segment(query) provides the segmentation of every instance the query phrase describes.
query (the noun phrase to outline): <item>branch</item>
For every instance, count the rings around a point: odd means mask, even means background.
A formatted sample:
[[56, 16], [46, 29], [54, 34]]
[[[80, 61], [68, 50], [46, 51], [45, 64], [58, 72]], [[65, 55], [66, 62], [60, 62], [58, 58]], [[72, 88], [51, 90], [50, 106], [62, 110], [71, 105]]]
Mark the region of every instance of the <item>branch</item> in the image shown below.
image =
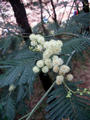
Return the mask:
[[68, 65], [76, 51], [75, 50], [73, 51], [72, 52], [66, 63], [66, 65]]
[[[47, 97], [48, 93], [52, 90], [53, 87], [54, 87], [54, 85], [56, 84], [56, 81], [54, 81], [54, 83], [51, 85], [51, 87], [48, 89], [48, 91], [43, 95], [39, 102], [36, 104], [36, 106], [32, 109], [32, 111], [24, 116], [18, 120], [21, 120], [27, 117], [27, 119], [26, 120], [29, 120], [33, 114], [37, 109], [41, 103], [42, 103], [45, 98]], [[28, 117], [27, 116], [28, 116]]]
[[50, 35], [49, 36], [45, 36], [46, 38], [51, 37], [59, 36], [62, 35], [60, 36], [65, 35], [75, 37], [77, 37], [78, 39], [79, 35], [72, 33], [66, 32], [62, 32], [62, 33]]
[[47, 34], [47, 32], [43, 23], [43, 11], [42, 0], [39, 0], [39, 2], [41, 10], [41, 22], [44, 33]]
[[71, 8], [70, 12], [68, 16], [67, 23], [65, 27], [66, 30], [66, 26], [67, 27], [70, 16], [71, 13], [75, 2], [75, 0], [74, 0], [72, 5]]
[[53, 0], [49, 0], [51, 1], [52, 9], [53, 7], [54, 19], [55, 23], [59, 23], [57, 21], [57, 17], [54, 5]]

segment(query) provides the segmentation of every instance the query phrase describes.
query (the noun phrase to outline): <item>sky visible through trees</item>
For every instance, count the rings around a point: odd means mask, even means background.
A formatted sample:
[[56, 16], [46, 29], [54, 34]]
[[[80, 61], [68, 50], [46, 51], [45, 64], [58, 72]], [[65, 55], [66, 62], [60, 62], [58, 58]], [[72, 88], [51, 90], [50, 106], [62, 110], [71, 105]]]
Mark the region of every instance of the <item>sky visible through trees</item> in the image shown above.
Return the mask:
[[[70, 16], [74, 15], [75, 10], [77, 9], [76, 6], [77, 5], [79, 6], [79, 10], [83, 9], [82, 8], [82, 3], [78, 0], [77, 1], [75, 6], [75, 2], [73, 5], [73, 0], [54, 0], [53, 4], [54, 2], [55, 11], [57, 16], [57, 20], [59, 24], [60, 23], [68, 19], [68, 17], [72, 17]], [[30, 0], [32, 1], [26, 0], [21, 0], [21, 2], [23, 2], [27, 15], [28, 20], [31, 27], [33, 27], [37, 25], [39, 22], [40, 24], [41, 19], [40, 16], [41, 18], [40, 11], [40, 5], [38, 0]], [[16, 20], [14, 16], [14, 13], [10, 4], [11, 3], [4, 1], [6, 0], [1, 0], [0, 3], [0, 23], [4, 23], [2, 24], [8, 23], [13, 24], [15, 25], [16, 23], [17, 25]], [[53, 22], [53, 11], [52, 6], [49, 0], [42, 0], [43, 10], [43, 18], [44, 16], [47, 20], [48, 19], [49, 22]], [[2, 28], [0, 28], [0, 32], [1, 30], [0, 34], [2, 34]], [[90, 0], [89, 0], [89, 4], [90, 2]]]

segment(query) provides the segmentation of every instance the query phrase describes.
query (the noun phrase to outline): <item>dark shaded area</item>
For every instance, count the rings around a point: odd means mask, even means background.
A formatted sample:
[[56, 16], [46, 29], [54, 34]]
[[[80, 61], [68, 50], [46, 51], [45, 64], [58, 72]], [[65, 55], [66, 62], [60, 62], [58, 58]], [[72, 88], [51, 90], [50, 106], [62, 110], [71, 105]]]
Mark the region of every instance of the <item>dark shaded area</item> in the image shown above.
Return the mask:
[[88, 0], [84, 0], [82, 1], [83, 5], [83, 8], [84, 12], [89, 12], [89, 4]]
[[49, 76], [48, 74], [43, 74], [41, 71], [39, 75], [40, 76], [40, 80], [42, 84], [45, 91], [47, 91], [50, 87], [52, 85], [52, 81]]
[[[83, 0], [83, 11], [87, 13], [89, 12], [89, 4], [88, 0]], [[88, 33], [90, 29], [89, 25], [86, 29], [86, 30]]]

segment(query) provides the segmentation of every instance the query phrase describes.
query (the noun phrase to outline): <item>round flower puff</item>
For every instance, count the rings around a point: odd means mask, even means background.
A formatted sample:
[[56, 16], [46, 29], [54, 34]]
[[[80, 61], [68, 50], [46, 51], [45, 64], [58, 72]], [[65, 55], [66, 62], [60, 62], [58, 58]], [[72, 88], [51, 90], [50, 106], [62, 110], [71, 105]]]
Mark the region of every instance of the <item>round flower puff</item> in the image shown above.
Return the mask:
[[44, 66], [42, 69], [43, 74], [44, 73], [47, 73], [49, 70], [47, 66]]
[[64, 76], [60, 75], [61, 76], [57, 76], [56, 79], [56, 83], [57, 85], [61, 85], [64, 79]]
[[48, 68], [52, 68], [52, 63], [51, 59], [45, 59], [44, 61], [46, 65]]
[[56, 65], [62, 65], [63, 64], [63, 60], [60, 58], [55, 58], [57, 59], [53, 59], [53, 66]]
[[36, 64], [39, 68], [42, 68], [44, 65], [44, 61], [42, 60], [38, 60]]
[[74, 77], [73, 76], [72, 74], [68, 74], [66, 77], [66, 78], [68, 81], [72, 81]]
[[37, 39], [36, 35], [35, 34], [31, 34], [29, 37], [30, 40], [32, 41]]
[[70, 67], [66, 65], [62, 65], [59, 70], [59, 74], [65, 74], [69, 72], [70, 71]]
[[59, 69], [59, 68], [56, 64], [53, 68], [53, 72], [58, 73]]
[[33, 67], [33, 72], [36, 73], [37, 73], [41, 70], [36, 66]]

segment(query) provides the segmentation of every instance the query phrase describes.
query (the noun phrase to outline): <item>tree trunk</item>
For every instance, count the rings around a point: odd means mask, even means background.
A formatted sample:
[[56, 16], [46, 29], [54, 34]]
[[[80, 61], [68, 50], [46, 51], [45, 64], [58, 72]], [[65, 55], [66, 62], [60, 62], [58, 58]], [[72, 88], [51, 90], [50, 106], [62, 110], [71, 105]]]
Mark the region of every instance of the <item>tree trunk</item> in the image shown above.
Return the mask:
[[83, 5], [83, 8], [84, 12], [89, 12], [89, 4], [88, 0], [84, 0], [82, 1]]
[[16, 20], [18, 24], [18, 26], [20, 26], [24, 31], [22, 32], [26, 34], [24, 35], [28, 35], [32, 33], [32, 31], [29, 25], [26, 13], [24, 6], [23, 2], [22, 4], [20, 0], [9, 0], [9, 2], [11, 5], [13, 9]]

